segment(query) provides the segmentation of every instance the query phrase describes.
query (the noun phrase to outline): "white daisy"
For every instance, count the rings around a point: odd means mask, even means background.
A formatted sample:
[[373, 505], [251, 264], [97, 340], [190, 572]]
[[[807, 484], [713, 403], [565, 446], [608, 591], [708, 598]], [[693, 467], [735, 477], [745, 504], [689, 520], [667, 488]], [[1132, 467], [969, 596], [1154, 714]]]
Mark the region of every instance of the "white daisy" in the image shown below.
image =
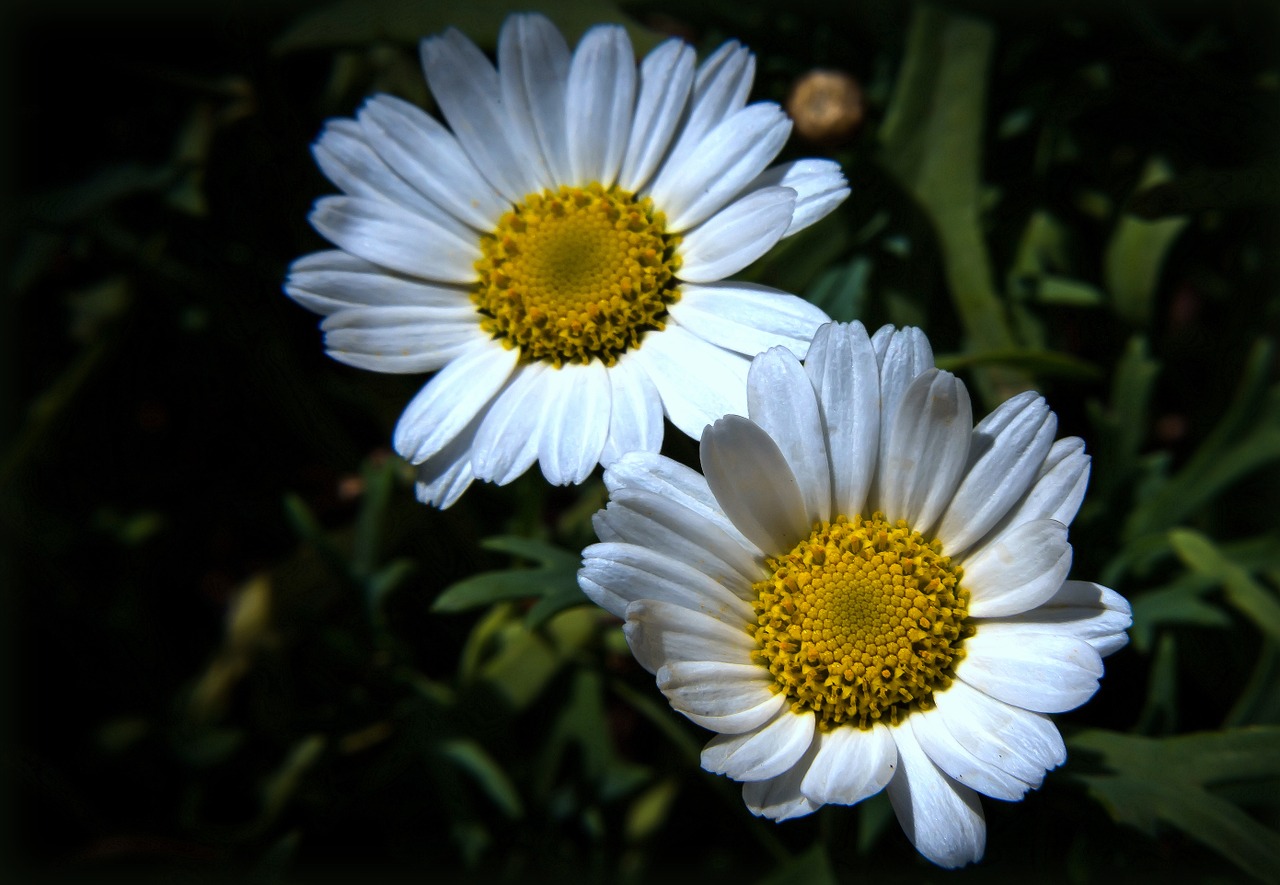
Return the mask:
[[1073, 557], [1066, 530], [1084, 495], [1090, 464], [1078, 437], [1054, 441], [1056, 417], [1034, 392], [1015, 395], [974, 428], [965, 385], [934, 366], [929, 342], [919, 330], [883, 328], [872, 338], [856, 323], [820, 328], [803, 365], [788, 351], [775, 347], [752, 361], [748, 382], [749, 419], [730, 415], [706, 429], [700, 445], [704, 476], [667, 458], [643, 452], [621, 458], [604, 473], [612, 500], [595, 518], [600, 543], [587, 548], [578, 580], [589, 597], [624, 621], [629, 646], [676, 710], [717, 734], [703, 750], [702, 767], [744, 782], [743, 797], [752, 813], [780, 820], [810, 813], [825, 803], [854, 804], [886, 788], [900, 823], [919, 851], [936, 864], [954, 868], [982, 857], [986, 826], [976, 793], [1016, 801], [1066, 758], [1064, 744], [1047, 714], [1069, 710], [1089, 700], [1103, 671], [1101, 658], [1126, 644], [1131, 608], [1120, 595], [1095, 583], [1065, 580]]
[[321, 169], [344, 193], [319, 199], [309, 220], [338, 250], [307, 255], [293, 264], [285, 289], [294, 300], [326, 317], [322, 325], [329, 355], [353, 366], [385, 372], [439, 372], [407, 406], [394, 433], [395, 449], [419, 468], [418, 497], [446, 508], [477, 478], [504, 484], [538, 461], [547, 479], [558, 484], [583, 482], [598, 461], [608, 464], [627, 451], [660, 449], [664, 415], [695, 439], [711, 419], [743, 409], [748, 357], [777, 344], [801, 356], [826, 314], [801, 299], [756, 284], [720, 282], [835, 208], [849, 193], [837, 163], [806, 159], [766, 169], [785, 143], [791, 124], [776, 103], [745, 104], [754, 74], [754, 57], [731, 41], [696, 68], [694, 50], [676, 39], [663, 43], [638, 65], [625, 30], [608, 25], [590, 29], [573, 52], [546, 17], [522, 14], [506, 20], [499, 39], [497, 68], [456, 29], [424, 41], [420, 50], [428, 83], [449, 129], [412, 104], [384, 94], [370, 99], [354, 118], [330, 121], [313, 149]]

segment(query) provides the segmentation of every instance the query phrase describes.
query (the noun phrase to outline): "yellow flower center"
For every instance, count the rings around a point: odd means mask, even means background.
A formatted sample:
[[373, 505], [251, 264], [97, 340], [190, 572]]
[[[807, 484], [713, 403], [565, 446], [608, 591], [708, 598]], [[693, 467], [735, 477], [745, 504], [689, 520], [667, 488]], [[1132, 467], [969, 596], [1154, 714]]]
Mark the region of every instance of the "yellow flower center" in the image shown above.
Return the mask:
[[531, 194], [502, 217], [494, 233], [481, 238], [482, 257], [475, 263], [480, 279], [472, 298], [482, 316], [481, 327], [509, 347], [519, 348], [522, 362], [545, 361], [559, 367], [565, 363], [588, 363], [595, 358], [612, 366], [623, 352], [638, 345], [646, 331], [663, 329], [668, 307], [679, 299], [674, 277], [679, 262], [675, 252], [681, 238], [665, 233], [665, 219], [649, 198], [637, 199], [632, 193], [594, 183], [583, 187], [567, 187]]
[[759, 646], [752, 659], [768, 667], [796, 711], [813, 710], [823, 731], [848, 723], [868, 730], [877, 720], [896, 725], [910, 710], [931, 708], [933, 693], [949, 686], [963, 651], [959, 644], [975, 630], [966, 623], [968, 594], [960, 585], [962, 570], [942, 554], [939, 542], [928, 543], [901, 520], [892, 525], [878, 512], [869, 519], [837, 517], [831, 522], [818, 523], [811, 535], [786, 554], [765, 560], [773, 574], [755, 584], [757, 623], [750, 629]]

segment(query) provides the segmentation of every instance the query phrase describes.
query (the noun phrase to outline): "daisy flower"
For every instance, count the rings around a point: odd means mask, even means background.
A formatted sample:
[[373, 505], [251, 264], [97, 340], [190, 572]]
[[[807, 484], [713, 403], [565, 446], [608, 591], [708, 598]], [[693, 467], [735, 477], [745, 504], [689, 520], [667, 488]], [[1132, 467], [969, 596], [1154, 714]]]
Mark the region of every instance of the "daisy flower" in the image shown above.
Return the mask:
[[1093, 582], [1065, 580], [1073, 557], [1066, 530], [1084, 495], [1090, 465], [1080, 438], [1054, 439], [1057, 418], [1036, 393], [1017, 394], [974, 427], [967, 388], [951, 374], [934, 368], [930, 345], [920, 330], [883, 328], [872, 338], [856, 323], [820, 328], [803, 365], [787, 350], [775, 347], [755, 358], [748, 373], [748, 418], [728, 415], [707, 428], [701, 439], [702, 474], [661, 456], [641, 452], [621, 458], [604, 473], [611, 500], [595, 519], [600, 543], [586, 549], [578, 581], [590, 599], [621, 618], [631, 650], [678, 712], [717, 734], [702, 751], [702, 767], [744, 782], [743, 797], [751, 812], [777, 820], [808, 814], [827, 803], [854, 804], [886, 788], [902, 828], [924, 857], [947, 868], [978, 860], [985, 849], [985, 823], [977, 794], [1016, 801], [1065, 759], [1065, 745], [1047, 714], [1069, 710], [1090, 699], [1103, 672], [1102, 657], [1124, 646], [1131, 608], [1120, 595]]
[[397, 373], [438, 372], [406, 407], [393, 434], [396, 451], [418, 467], [418, 496], [446, 508], [477, 478], [504, 485], [537, 463], [552, 484], [577, 483], [627, 451], [660, 449], [664, 416], [695, 439], [716, 416], [742, 410], [749, 357], [777, 344], [801, 356], [826, 314], [799, 298], [758, 285], [724, 282], [778, 242], [830, 213], [849, 193], [837, 163], [807, 159], [768, 168], [787, 140], [791, 123], [776, 103], [745, 104], [754, 77], [754, 57], [737, 42], [728, 42], [698, 67], [693, 49], [675, 39], [660, 45], [637, 66], [625, 29], [608, 25], [589, 30], [574, 51], [542, 15], [516, 15], [506, 21], [499, 37], [496, 68], [474, 44], [454, 29], [422, 42], [425, 76], [447, 126], [417, 107], [385, 94], [369, 99], [354, 119], [330, 120], [313, 149], [321, 169], [343, 193], [318, 200], [309, 220], [338, 249], [309, 255], [292, 264], [285, 292], [326, 319], [322, 323], [328, 354], [354, 367]]

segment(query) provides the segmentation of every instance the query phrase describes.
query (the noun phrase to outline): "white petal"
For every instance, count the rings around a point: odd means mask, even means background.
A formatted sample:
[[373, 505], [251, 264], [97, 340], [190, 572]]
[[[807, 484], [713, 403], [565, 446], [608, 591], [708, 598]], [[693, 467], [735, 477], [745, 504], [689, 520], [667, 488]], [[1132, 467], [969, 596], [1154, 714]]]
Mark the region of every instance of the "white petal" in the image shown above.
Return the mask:
[[427, 218], [383, 201], [364, 198], [335, 196], [318, 199], [310, 216], [311, 223], [324, 237], [347, 252], [390, 269], [431, 280], [450, 283], [468, 283], [478, 278], [474, 265], [480, 256], [478, 240], [469, 240]]
[[745, 783], [742, 791], [744, 803], [752, 814], [776, 821], [783, 821], [809, 814], [817, 810], [821, 805], [810, 800], [802, 791], [802, 785], [819, 745], [816, 738], [802, 757], [789, 769], [776, 777], [761, 781], [753, 781]]
[[905, 519], [910, 527], [930, 538], [930, 530], [950, 500], [967, 462], [972, 426], [971, 406], [965, 384], [949, 373], [931, 369], [916, 378], [906, 390], [893, 419], [886, 456], [879, 469], [882, 507], [889, 521]]
[[1126, 631], [1132, 624], [1132, 612], [1128, 601], [1115, 591], [1096, 583], [1084, 581], [1065, 581], [1055, 594], [1036, 608], [1011, 617], [1002, 618], [1000, 622], [1021, 624], [1037, 632], [1071, 636], [1086, 641], [1102, 656], [1110, 655], [1124, 646], [1128, 640]]
[[817, 159], [803, 159], [773, 167], [762, 173], [742, 190], [746, 192], [765, 187], [780, 186], [789, 187], [797, 192], [797, 200], [791, 223], [784, 235], [788, 237], [804, 229], [825, 217], [850, 195], [850, 190], [839, 164], [831, 160]]
[[662, 666], [678, 662], [694, 661], [730, 663], [749, 663], [751, 652], [757, 647], [754, 639], [747, 633], [745, 626], [734, 628], [704, 614], [655, 600], [639, 600], [627, 606], [624, 634], [637, 661], [650, 672], [657, 673]]
[[565, 365], [546, 374], [543, 379], [545, 417], [539, 444], [539, 460], [542, 471], [547, 480], [554, 485], [578, 484], [584, 481], [599, 461], [609, 429], [611, 392], [606, 368], [598, 360], [584, 365]]
[[483, 417], [483, 413], [476, 416], [467, 427], [439, 452], [415, 468], [415, 494], [419, 501], [445, 510], [459, 499], [475, 478], [471, 465], [471, 449], [475, 435]]
[[698, 283], [718, 281], [744, 268], [768, 251], [785, 232], [795, 203], [795, 192], [787, 188], [769, 188], [756, 191], [727, 206], [698, 227], [686, 234], [679, 251], [682, 262], [679, 272], [680, 280]]
[[771, 689], [776, 684], [768, 669], [757, 664], [730, 664], [715, 662], [670, 663], [656, 673], [658, 687], [667, 698], [672, 707], [703, 727], [712, 728], [723, 734], [743, 733], [757, 728], [773, 717], [786, 701], [786, 696]]
[[899, 772], [888, 785], [889, 798], [905, 834], [921, 854], [934, 863], [945, 868], [956, 868], [981, 859], [985, 848], [986, 827], [980, 801], [973, 791], [951, 780], [931, 762], [908, 728], [899, 727], [893, 730], [901, 765]]
[[607, 469], [604, 476], [606, 488], [615, 494], [624, 489], [641, 489], [664, 497], [688, 509], [702, 518], [714, 522], [732, 533], [754, 557], [760, 552], [733, 528], [720, 508], [704, 477], [695, 470], [657, 453], [633, 452], [624, 456]]
[[899, 404], [908, 386], [923, 372], [934, 367], [932, 351], [927, 338], [920, 329], [912, 327], [896, 329], [890, 325], [879, 328], [870, 341], [876, 351], [880, 374], [881, 413], [880, 420], [880, 439], [877, 461], [877, 480], [873, 482], [868, 510], [884, 509], [879, 492], [883, 481], [883, 470], [888, 458], [890, 433]]
[[597, 182], [607, 187], [615, 182], [627, 146], [635, 98], [636, 74], [634, 52], [625, 30], [618, 26], [600, 26], [592, 27], [583, 37], [573, 55], [566, 94], [566, 126], [572, 183], [580, 185]]
[[998, 532], [1021, 523], [1043, 518], [1052, 519], [1067, 525], [1072, 521], [1082, 501], [1088, 484], [1090, 469], [1090, 458], [1084, 451], [1084, 442], [1075, 436], [1056, 441], [1041, 466], [1030, 490], [993, 531]]
[[424, 40], [421, 45], [422, 62], [431, 92], [455, 135], [472, 162], [499, 193], [514, 203], [538, 188], [538, 166], [526, 159], [538, 146], [523, 144], [523, 134], [511, 126], [501, 102], [501, 84], [496, 70], [480, 50], [456, 29], [450, 28], [441, 34]]
[[712, 519], [673, 500], [640, 488], [615, 490], [606, 509], [597, 513], [593, 521], [602, 540], [606, 537], [600, 530], [603, 524], [620, 540], [661, 551], [670, 557], [688, 564], [745, 597], [753, 596], [749, 586], [764, 576], [761, 561], [742, 542], [740, 533], [722, 516]]
[[742, 734], [717, 736], [706, 745], [701, 754], [701, 764], [705, 770], [741, 781], [762, 781], [778, 776], [793, 766], [808, 750], [813, 740], [816, 718], [811, 712], [796, 713], [785, 706], [772, 720], [752, 732]]
[[799, 297], [758, 284], [739, 282], [718, 282], [705, 284], [685, 284], [680, 287], [681, 298], [668, 309], [679, 324], [697, 336], [718, 346], [751, 357], [775, 345], [784, 346], [802, 359], [807, 352], [809, 343], [817, 329], [829, 319], [821, 309]]
[[1031, 785], [997, 766], [983, 761], [956, 742], [947, 728], [943, 718], [934, 711], [910, 713], [902, 727], [909, 727], [923, 750], [935, 765], [956, 782], [989, 796], [1008, 801], [1020, 801]]
[[650, 180], [662, 159], [678, 126], [693, 84], [696, 55], [692, 47], [676, 37], [664, 42], [648, 55], [641, 64], [639, 92], [628, 146], [619, 177], [619, 186], [634, 193], [641, 191]]
[[748, 408], [751, 421], [761, 427], [777, 444], [798, 483], [804, 503], [807, 524], [831, 519], [831, 479], [825, 436], [817, 397], [809, 378], [795, 356], [784, 348], [776, 346], [753, 359], [748, 376]]
[[[725, 414], [746, 415], [746, 377], [749, 366], [748, 360], [705, 341], [673, 322], [668, 322], [667, 328], [660, 332], [649, 332], [644, 339], [635, 359], [658, 389], [666, 415], [675, 426], [697, 441], [707, 425]], [[698, 383], [689, 383], [696, 378]]]
[[963, 560], [964, 574], [962, 583], [971, 593], [969, 612], [971, 617], [991, 618], [1017, 614], [1034, 608], [1048, 599], [1059, 590], [1069, 571], [1072, 559], [1072, 549], [1068, 541], [1066, 527], [1052, 520], [1039, 520], [1017, 526], [973, 550], [970, 557]]
[[285, 286], [286, 294], [310, 310], [325, 315], [353, 307], [410, 306], [445, 308], [471, 304], [466, 289], [432, 285], [399, 277], [386, 269], [340, 250], [331, 250], [306, 255], [292, 263]]
[[1040, 785], [1046, 772], [1066, 761], [1066, 748], [1056, 727], [1048, 716], [1009, 705], [973, 688], [961, 680], [954, 680], [946, 690], [935, 693], [936, 715], [940, 716], [954, 741], [974, 756], [1009, 773], [1035, 787]]
[[973, 429], [970, 447], [970, 464], [935, 533], [949, 555], [956, 558], [986, 534], [1028, 490], [1052, 445], [1058, 421], [1042, 397], [1028, 390], [1013, 397], [998, 407]]
[[605, 542], [587, 547], [583, 552], [583, 566], [578, 574], [580, 585], [592, 600], [616, 616], [623, 617], [629, 604], [640, 599], [654, 599], [706, 614], [730, 625], [743, 626], [756, 621], [751, 604], [718, 581], [689, 564], [657, 551], [627, 543]]
[[828, 804], [853, 805], [877, 793], [886, 786], [893, 776], [898, 765], [896, 745], [888, 728], [876, 722], [869, 730], [846, 726], [819, 733], [815, 740], [818, 750], [800, 787], [804, 795], [817, 805]]
[[956, 670], [957, 676], [970, 685], [996, 698], [1024, 709], [1048, 713], [1065, 712], [1081, 705], [1095, 693], [1103, 668], [1100, 656], [1086, 641], [1072, 637], [1036, 632], [1035, 625], [989, 622], [981, 625], [978, 633], [964, 641], [965, 655]]
[[744, 106], [754, 77], [755, 59], [749, 51], [735, 41], [728, 41], [707, 58], [697, 70], [688, 114], [667, 160], [667, 164], [680, 164], [693, 152], [710, 130]]
[[736, 416], [727, 416], [712, 424], [703, 435], [700, 452], [702, 467], [708, 483], [720, 506], [735, 526], [762, 551], [776, 555], [789, 551], [811, 529], [800, 488], [782, 452], [767, 432], [749, 420]]
[[632, 353], [624, 353], [617, 363], [607, 371], [612, 394], [609, 430], [600, 461], [607, 467], [624, 455], [633, 451], [656, 452], [660, 449], [664, 433], [662, 405], [658, 391], [646, 373], [636, 364]]
[[368, 100], [358, 115], [359, 123], [371, 145], [394, 171], [434, 203], [479, 231], [491, 231], [511, 203], [501, 197], [473, 164], [452, 133], [423, 110], [395, 96], [379, 95]]
[[413, 464], [420, 463], [440, 451], [462, 431], [502, 387], [516, 366], [517, 353], [488, 340], [478, 342], [433, 377], [406, 407], [395, 429], [392, 443], [399, 454]]
[[498, 67], [502, 90], [502, 102], [512, 125], [523, 130], [523, 141], [539, 148], [538, 153], [529, 160], [539, 162], [542, 187], [549, 187], [570, 180], [565, 118], [565, 97], [571, 57], [568, 47], [559, 30], [544, 16], [536, 14], [518, 14], [507, 17], [499, 36]]
[[472, 460], [477, 478], [501, 485], [507, 484], [525, 473], [537, 459], [541, 431], [545, 418], [543, 379], [547, 372], [554, 371], [547, 363], [536, 362], [516, 370], [507, 385], [495, 398], [477, 434]]
[[386, 164], [366, 141], [358, 124], [353, 119], [330, 120], [312, 149], [317, 163], [326, 176], [345, 193], [357, 197], [380, 198], [406, 209], [431, 216], [440, 211], [432, 203], [400, 177]]
[[676, 233], [684, 232], [708, 219], [742, 192], [745, 185], [761, 173], [777, 154], [785, 143], [791, 127], [790, 121], [778, 105], [762, 103], [744, 108], [711, 130], [690, 156], [681, 163], [665, 163], [650, 188], [650, 195], [667, 218], [667, 230]]
[[833, 512], [851, 518], [870, 515], [864, 509], [874, 476], [880, 431], [880, 392], [875, 354], [862, 323], [828, 324], [817, 331], [805, 362], [805, 369], [818, 395], [826, 431], [832, 478]]
[[478, 325], [475, 310], [466, 304], [444, 307], [377, 307], [342, 310], [329, 316], [321, 326], [325, 333], [325, 345], [330, 356], [344, 363], [369, 370], [398, 373], [414, 373], [436, 371], [468, 349], [473, 343], [489, 338]]

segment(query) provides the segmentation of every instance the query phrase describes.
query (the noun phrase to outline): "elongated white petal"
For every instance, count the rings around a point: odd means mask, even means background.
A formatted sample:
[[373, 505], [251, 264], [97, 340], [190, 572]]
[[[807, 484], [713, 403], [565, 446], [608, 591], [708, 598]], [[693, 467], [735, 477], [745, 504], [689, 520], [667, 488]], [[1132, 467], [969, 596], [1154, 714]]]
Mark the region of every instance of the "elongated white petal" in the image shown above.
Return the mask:
[[744, 595], [750, 595], [750, 585], [762, 577], [762, 563], [741, 542], [741, 534], [724, 519], [707, 519], [705, 515], [645, 489], [629, 488], [615, 492], [607, 508], [596, 514], [597, 536], [604, 538], [600, 531], [602, 525], [608, 527], [619, 540], [664, 551], [669, 557], [681, 561], [722, 582], [731, 589]]
[[334, 196], [318, 199], [310, 217], [311, 223], [324, 237], [347, 252], [389, 269], [430, 280], [448, 283], [469, 283], [476, 279], [475, 261], [480, 257], [478, 241], [473, 241], [424, 217], [384, 201], [357, 197]]
[[967, 461], [972, 423], [970, 400], [963, 383], [949, 373], [931, 369], [917, 377], [906, 390], [893, 419], [886, 456], [880, 467], [882, 506], [889, 521], [905, 519], [912, 528], [927, 536], [953, 494]]
[[735, 282], [714, 282], [705, 284], [686, 284], [681, 286], [681, 299], [669, 308], [671, 316], [683, 327], [699, 337], [723, 348], [751, 357], [775, 345], [782, 345], [802, 359], [817, 328], [830, 320], [821, 309], [799, 297], [758, 284]]
[[545, 411], [545, 422], [539, 443], [539, 462], [546, 479], [554, 485], [578, 484], [585, 480], [599, 461], [609, 430], [611, 392], [606, 368], [598, 360], [584, 365], [567, 365], [544, 376], [542, 407]]
[[770, 690], [774, 680], [768, 670], [756, 664], [730, 664], [715, 662], [675, 662], [658, 669], [657, 685], [673, 707], [696, 723], [714, 722], [718, 731], [723, 734], [743, 733], [759, 727], [771, 718], [785, 703], [785, 696]]
[[[723, 526], [731, 526], [712, 494], [704, 476], [691, 468], [657, 453], [631, 452], [621, 458], [607, 469], [604, 476], [606, 487], [613, 494], [625, 489], [641, 489], [664, 497], [690, 510], [701, 518]], [[734, 534], [753, 555], [760, 552], [734, 529]]]
[[1037, 632], [1071, 636], [1086, 641], [1102, 656], [1110, 655], [1124, 646], [1129, 639], [1125, 631], [1133, 624], [1130, 603], [1115, 591], [1096, 583], [1084, 581], [1065, 581], [1054, 595], [1037, 607], [1017, 615], [1001, 618], [1001, 622], [1021, 624]]
[[908, 716], [904, 726], [911, 728], [914, 737], [933, 763], [954, 781], [991, 797], [1008, 801], [1019, 801], [1031, 786], [998, 766], [983, 761], [954, 740], [943, 719], [933, 711], [923, 713], [915, 712]]
[[752, 814], [776, 821], [782, 821], [813, 813], [820, 805], [807, 798], [802, 789], [802, 785], [813, 759], [818, 751], [818, 741], [816, 737], [808, 749], [792, 767], [778, 776], [765, 780], [744, 783], [742, 792], [744, 802]]
[[497, 71], [480, 50], [457, 30], [451, 28], [437, 36], [428, 38], [421, 43], [422, 63], [432, 94], [458, 140], [472, 162], [496, 190], [509, 201], [516, 202], [538, 187], [537, 166], [527, 162], [526, 157], [539, 149], [523, 142], [523, 133], [510, 125], [501, 100], [501, 85]]
[[770, 168], [758, 176], [743, 189], [744, 193], [763, 187], [782, 186], [792, 188], [798, 194], [791, 223], [783, 237], [791, 236], [825, 217], [849, 196], [850, 189], [838, 163], [830, 160], [816, 159], [802, 159]]
[[537, 147], [538, 151], [525, 159], [539, 166], [541, 187], [548, 188], [569, 180], [571, 174], [566, 143], [565, 98], [571, 57], [567, 44], [558, 29], [544, 16], [536, 14], [518, 14], [507, 17], [499, 36], [498, 51], [498, 69], [502, 92], [502, 103], [511, 125], [523, 131], [523, 142]]
[[833, 513], [851, 518], [867, 514], [864, 508], [874, 477], [880, 432], [880, 391], [875, 354], [863, 325], [856, 322], [852, 324], [830, 324], [820, 328], [815, 335], [804, 365], [818, 396], [826, 432], [832, 479]]
[[1057, 425], [1056, 417], [1041, 397], [1029, 391], [1017, 395], [1001, 405], [974, 428], [970, 445], [970, 464], [935, 532], [952, 558], [960, 555], [989, 531], [1028, 490], [1051, 448]]
[[599, 461], [607, 467], [628, 452], [638, 451], [655, 452], [660, 450], [664, 432], [661, 400], [656, 387], [645, 372], [635, 362], [634, 352], [623, 353], [616, 365], [607, 370], [611, 391], [611, 408], [608, 435]]
[[700, 452], [703, 469], [709, 485], [721, 508], [737, 528], [760, 549], [771, 554], [780, 554], [790, 550], [810, 530], [802, 493], [790, 467], [774, 440], [759, 426], [739, 416], [727, 416], [714, 423], [703, 435]]
[[1057, 593], [1070, 569], [1072, 553], [1065, 526], [1052, 520], [1037, 520], [1016, 527], [974, 550], [971, 556], [963, 560], [964, 571], [963, 584], [971, 593], [969, 612], [972, 617], [990, 618], [1017, 614], [1034, 608]]
[[473, 310], [464, 305], [452, 305], [445, 307], [389, 307], [355, 308], [334, 313], [322, 323], [327, 351], [335, 359], [360, 368], [393, 373], [411, 373], [435, 371], [454, 359], [474, 343], [488, 337], [479, 327]]
[[379, 95], [368, 100], [358, 115], [358, 121], [369, 143], [396, 173], [434, 203], [480, 232], [491, 230], [511, 204], [497, 193], [471, 161], [452, 133], [423, 110], [401, 99], [387, 95]]
[[682, 263], [679, 273], [680, 279], [696, 283], [714, 282], [737, 272], [767, 252], [785, 232], [794, 206], [796, 192], [780, 187], [759, 190], [725, 207], [697, 228], [687, 234], [680, 248]]
[[783, 707], [772, 720], [755, 730], [743, 734], [715, 736], [704, 748], [701, 755], [701, 763], [704, 770], [726, 775], [738, 781], [762, 781], [778, 776], [795, 764], [810, 747], [815, 730], [815, 717], [811, 712], [795, 713], [788, 707]]
[[441, 211], [389, 167], [367, 142], [358, 124], [353, 119], [330, 120], [312, 149], [317, 164], [328, 178], [345, 193], [352, 196], [381, 199], [430, 217]]
[[455, 438], [440, 451], [415, 468], [415, 494], [419, 501], [443, 509], [451, 507], [469, 487], [474, 479], [470, 456], [475, 434], [483, 418], [481, 412]]
[[1064, 712], [1083, 704], [1095, 693], [1103, 668], [1099, 654], [1085, 641], [1074, 637], [1037, 632], [1034, 624], [989, 622], [983, 624], [977, 634], [965, 640], [965, 656], [956, 670], [957, 676], [971, 686], [1007, 703], [1029, 710], [1048, 713]]
[[696, 72], [689, 110], [678, 137], [666, 161], [670, 165], [679, 165], [694, 152], [709, 131], [744, 106], [754, 78], [755, 63], [754, 56], [736, 41], [728, 41], [701, 64]]
[[[696, 440], [700, 439], [704, 428], [719, 417], [728, 414], [746, 415], [746, 379], [749, 363], [747, 359], [705, 341], [673, 322], [669, 322], [667, 328], [660, 333], [648, 333], [638, 351], [636, 360], [658, 389], [666, 415], [676, 427]], [[698, 384], [689, 384], [690, 378], [698, 378]]]
[[583, 566], [579, 573], [579, 583], [590, 598], [615, 616], [623, 617], [629, 604], [640, 599], [653, 599], [701, 612], [731, 625], [745, 626], [756, 619], [750, 604], [720, 582], [689, 564], [653, 550], [633, 544], [607, 542], [590, 546], [583, 551]]
[[831, 804], [852, 805], [877, 793], [890, 782], [898, 766], [897, 749], [889, 728], [876, 722], [869, 731], [853, 727], [843, 727], [819, 733], [815, 739], [817, 752], [801, 785], [802, 793], [816, 805]]
[[478, 342], [437, 374], [414, 398], [405, 409], [395, 429], [392, 441], [397, 452], [412, 464], [420, 463], [438, 452], [457, 436], [490, 401], [515, 369], [517, 354], [486, 340]]
[[615, 182], [627, 146], [635, 100], [636, 72], [633, 51], [625, 30], [618, 26], [596, 26], [586, 33], [574, 53], [566, 93], [566, 125], [572, 184], [583, 185], [596, 181], [607, 187]]
[[303, 256], [291, 265], [285, 287], [286, 294], [305, 307], [319, 314], [326, 315], [351, 308], [403, 306], [445, 308], [470, 305], [467, 289], [460, 287], [434, 285], [397, 276], [384, 268], [340, 250], [329, 250]]
[[919, 852], [934, 863], [945, 868], [956, 868], [981, 859], [985, 848], [986, 826], [980, 802], [973, 791], [955, 782], [938, 769], [921, 748], [909, 728], [897, 728], [893, 732], [901, 764], [898, 773], [888, 785], [887, 792], [898, 819], [906, 835]]
[[782, 148], [790, 131], [790, 121], [778, 106], [766, 103], [746, 107], [711, 130], [688, 158], [679, 163], [666, 163], [657, 174], [649, 193], [666, 215], [668, 230], [680, 234], [709, 218], [741, 193], [744, 186], [761, 172]]
[[798, 484], [804, 503], [807, 524], [831, 519], [831, 477], [826, 442], [818, 400], [810, 380], [796, 357], [785, 348], [775, 347], [761, 354], [752, 362], [748, 377], [748, 408], [751, 421], [761, 427], [777, 444]]
[[543, 379], [546, 373], [553, 370], [545, 363], [534, 363], [517, 370], [507, 385], [494, 399], [477, 434], [472, 460], [476, 477], [503, 486], [525, 473], [537, 459], [540, 438], [546, 412], [542, 407]]
[[868, 510], [884, 510], [880, 490], [889, 455], [890, 436], [899, 405], [909, 385], [923, 372], [934, 367], [932, 350], [927, 338], [919, 328], [907, 327], [898, 330], [891, 326], [882, 326], [870, 340], [876, 352], [880, 375], [881, 414], [880, 419], [880, 440], [877, 461], [877, 479], [873, 482]]
[[756, 644], [744, 627], [732, 627], [699, 612], [656, 600], [640, 600], [629, 604], [625, 616], [624, 633], [637, 662], [655, 675], [661, 667], [679, 662], [747, 663]]
[[680, 39], [674, 38], [664, 42], [645, 58], [640, 67], [638, 96], [627, 149], [619, 176], [619, 186], [636, 194], [646, 187], [662, 159], [678, 126], [692, 89], [696, 58], [694, 50]]
[[1072, 521], [1084, 497], [1090, 473], [1090, 458], [1084, 451], [1084, 441], [1076, 437], [1069, 437], [1058, 441], [1052, 446], [1028, 492], [1011, 510], [992, 532], [994, 534], [1021, 523], [1041, 519], [1052, 519], [1067, 525]]
[[935, 693], [936, 711], [954, 741], [974, 756], [1009, 773], [1036, 788], [1040, 785], [1046, 772], [1066, 761], [1066, 749], [1058, 730], [1047, 716], [1006, 704], [970, 686], [961, 680], [956, 680], [944, 691]]

